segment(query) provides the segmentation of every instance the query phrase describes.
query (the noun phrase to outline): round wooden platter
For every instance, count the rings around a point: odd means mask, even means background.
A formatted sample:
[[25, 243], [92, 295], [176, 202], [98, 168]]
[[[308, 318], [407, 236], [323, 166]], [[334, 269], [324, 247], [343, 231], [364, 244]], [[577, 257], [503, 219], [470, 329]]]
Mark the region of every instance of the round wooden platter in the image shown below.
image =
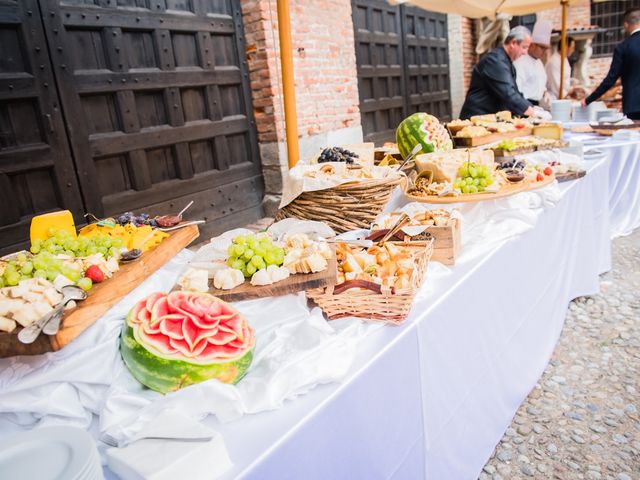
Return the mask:
[[422, 196], [407, 194], [406, 189], [402, 191], [408, 199], [419, 202], [435, 204], [445, 204], [466, 203], [491, 200], [510, 196], [519, 193], [538, 189], [546, 186], [552, 183], [556, 180], [554, 175], [546, 177], [543, 181], [535, 182], [530, 182], [524, 181], [519, 183], [503, 185], [498, 192], [481, 193], [471, 194], [463, 194], [456, 196], [446, 196], [428, 195]]

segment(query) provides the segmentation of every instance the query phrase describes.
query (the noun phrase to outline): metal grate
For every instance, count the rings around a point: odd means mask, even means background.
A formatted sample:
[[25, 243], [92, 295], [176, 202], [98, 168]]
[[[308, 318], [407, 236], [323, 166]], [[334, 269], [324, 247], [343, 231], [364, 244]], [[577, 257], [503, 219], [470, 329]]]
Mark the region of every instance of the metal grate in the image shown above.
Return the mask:
[[605, 2], [591, 3], [591, 24], [596, 25], [605, 30], [597, 34], [593, 42], [593, 57], [603, 57], [612, 55], [615, 46], [624, 39], [623, 24], [623, 18], [625, 11], [631, 8], [640, 8], [640, 0], [629, 0], [625, 1], [609, 1]]

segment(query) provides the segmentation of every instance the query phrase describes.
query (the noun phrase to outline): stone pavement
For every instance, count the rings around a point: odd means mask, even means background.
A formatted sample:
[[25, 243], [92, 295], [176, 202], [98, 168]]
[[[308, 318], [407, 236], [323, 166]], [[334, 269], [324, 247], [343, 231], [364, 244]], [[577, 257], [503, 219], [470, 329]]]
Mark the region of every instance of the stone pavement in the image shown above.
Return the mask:
[[571, 302], [559, 342], [542, 377], [522, 405], [480, 476], [480, 480], [554, 479], [563, 480], [581, 479], [640, 480], [640, 228], [632, 235], [613, 241], [614, 269], [601, 278], [601, 294], [593, 297], [581, 297]]

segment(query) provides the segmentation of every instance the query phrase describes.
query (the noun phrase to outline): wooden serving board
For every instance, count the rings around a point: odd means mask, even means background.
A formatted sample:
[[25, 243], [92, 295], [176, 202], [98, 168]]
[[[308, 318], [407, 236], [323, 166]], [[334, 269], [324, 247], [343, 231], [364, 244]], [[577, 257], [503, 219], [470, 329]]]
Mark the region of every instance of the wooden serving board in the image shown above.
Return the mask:
[[529, 182], [525, 181], [518, 183], [504, 185], [498, 192], [490, 193], [462, 194], [458, 196], [446, 196], [440, 197], [435, 195], [421, 196], [407, 194], [404, 190], [404, 194], [409, 200], [432, 204], [445, 204], [466, 203], [491, 200], [506, 197], [523, 192], [538, 189], [546, 186], [550, 184], [555, 180], [555, 176], [552, 175], [539, 182]]
[[634, 121], [634, 123], [629, 125], [602, 124], [596, 123], [591, 123], [590, 126], [593, 130], [595, 132], [603, 136], [612, 136], [616, 131], [624, 129], [627, 130], [640, 130], [640, 121]]
[[556, 175], [556, 180], [560, 183], [581, 178], [585, 176], [587, 172], [584, 170], [579, 170], [581, 171], [573, 172], [569, 172], [562, 174], [560, 174]]
[[467, 138], [453, 137], [454, 145], [459, 148], [466, 148], [478, 146], [518, 137], [527, 136], [532, 135], [533, 129], [531, 128], [523, 128], [515, 131], [503, 133], [494, 133], [480, 137]]
[[336, 248], [332, 247], [333, 254], [332, 258], [328, 261], [328, 267], [323, 271], [315, 273], [305, 274], [299, 273], [291, 276], [284, 280], [270, 285], [262, 286], [252, 286], [248, 280], [232, 290], [224, 290], [218, 289], [213, 286], [213, 280], [209, 279], [209, 293], [225, 301], [239, 301], [258, 298], [275, 297], [295, 293], [309, 289], [318, 288], [335, 285], [337, 278], [337, 263], [335, 249]]
[[120, 269], [112, 278], [94, 286], [89, 292], [89, 297], [72, 310], [68, 311], [63, 318], [60, 329], [56, 335], [50, 336], [41, 333], [34, 343], [27, 345], [20, 343], [17, 337], [17, 330], [11, 334], [0, 332], [0, 358], [18, 355], [36, 355], [59, 350], [67, 345], [93, 324], [117, 302], [138, 286], [147, 278], [175, 256], [179, 252], [200, 235], [197, 225], [191, 225], [173, 232], [156, 247], [142, 255], [139, 260], [121, 265]]

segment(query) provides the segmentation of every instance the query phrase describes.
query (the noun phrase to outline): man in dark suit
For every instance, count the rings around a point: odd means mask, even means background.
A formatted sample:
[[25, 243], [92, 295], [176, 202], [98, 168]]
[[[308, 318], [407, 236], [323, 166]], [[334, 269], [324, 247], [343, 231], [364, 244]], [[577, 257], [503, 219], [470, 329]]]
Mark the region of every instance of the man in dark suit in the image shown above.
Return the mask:
[[640, 9], [636, 8], [626, 12], [624, 16], [624, 27], [627, 37], [624, 41], [617, 45], [614, 51], [611, 65], [608, 74], [599, 86], [585, 100], [583, 104], [587, 105], [599, 98], [614, 85], [618, 78], [621, 77], [623, 90], [622, 95], [623, 112], [629, 119], [640, 120]]
[[464, 119], [477, 115], [492, 113], [507, 110], [518, 116], [531, 116], [534, 112], [533, 108], [518, 89], [516, 82], [516, 73], [513, 62], [522, 55], [526, 54], [531, 43], [531, 33], [525, 26], [517, 26], [510, 31], [503, 44], [490, 52], [476, 65], [473, 71], [470, 86], [460, 116]]

